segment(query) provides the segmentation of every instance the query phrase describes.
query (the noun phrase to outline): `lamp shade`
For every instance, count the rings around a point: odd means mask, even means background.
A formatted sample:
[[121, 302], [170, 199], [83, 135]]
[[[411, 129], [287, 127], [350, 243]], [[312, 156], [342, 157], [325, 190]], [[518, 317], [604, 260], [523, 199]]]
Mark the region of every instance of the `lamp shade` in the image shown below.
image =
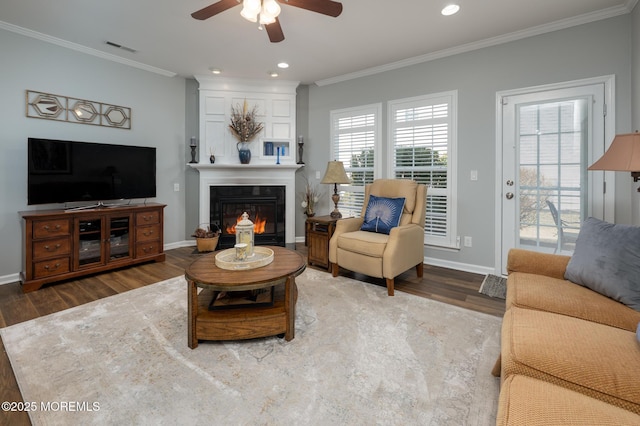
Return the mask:
[[325, 174], [321, 182], [323, 184], [347, 184], [352, 182], [347, 175], [344, 168], [343, 162], [339, 161], [329, 161], [327, 167]]
[[632, 172], [640, 172], [640, 133], [616, 135], [610, 146], [603, 156], [587, 169], [589, 170], [625, 171]]

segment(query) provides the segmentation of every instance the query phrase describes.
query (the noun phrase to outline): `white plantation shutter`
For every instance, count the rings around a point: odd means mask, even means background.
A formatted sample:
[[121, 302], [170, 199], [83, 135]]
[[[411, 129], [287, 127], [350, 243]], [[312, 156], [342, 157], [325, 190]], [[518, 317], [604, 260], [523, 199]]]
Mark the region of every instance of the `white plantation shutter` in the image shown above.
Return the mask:
[[[381, 104], [331, 111], [331, 138], [333, 142], [333, 159], [343, 162], [346, 171], [352, 182], [350, 185], [339, 185], [340, 200], [338, 208], [344, 217], [353, 216], [360, 216], [361, 211], [364, 200], [364, 186], [374, 180], [376, 165], [380, 160], [373, 155], [377, 147], [379, 153]], [[333, 187], [329, 192], [333, 193]]]
[[453, 203], [455, 187], [455, 146], [456, 104], [457, 94], [456, 91], [389, 102], [389, 136], [392, 159], [391, 175], [396, 178], [412, 179], [428, 185], [425, 230], [425, 244], [449, 247], [456, 247], [456, 237], [454, 207]]

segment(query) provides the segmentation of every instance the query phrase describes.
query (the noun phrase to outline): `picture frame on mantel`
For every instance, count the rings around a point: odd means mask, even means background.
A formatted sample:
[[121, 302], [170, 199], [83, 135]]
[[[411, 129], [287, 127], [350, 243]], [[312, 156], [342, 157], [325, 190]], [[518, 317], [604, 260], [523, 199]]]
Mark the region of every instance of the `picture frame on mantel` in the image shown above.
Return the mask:
[[278, 160], [278, 147], [280, 150], [279, 158], [280, 162], [291, 162], [293, 159], [295, 154], [295, 150], [293, 146], [293, 142], [291, 139], [283, 138], [261, 138], [259, 147], [261, 159], [273, 159], [275, 164]]

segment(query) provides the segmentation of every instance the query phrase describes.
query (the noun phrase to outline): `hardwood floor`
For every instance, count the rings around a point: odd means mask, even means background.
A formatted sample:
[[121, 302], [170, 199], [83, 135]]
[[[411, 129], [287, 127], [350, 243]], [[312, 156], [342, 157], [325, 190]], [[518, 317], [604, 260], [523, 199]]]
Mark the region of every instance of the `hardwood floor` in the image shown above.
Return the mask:
[[[116, 294], [182, 275], [186, 266], [199, 256], [193, 246], [166, 251], [166, 262], [158, 263], [150, 263], [44, 287], [37, 291], [24, 294], [19, 283], [0, 285], [0, 327], [4, 327], [56, 312]], [[396, 278], [395, 290], [404, 292], [496, 316], [502, 316], [506, 306], [503, 300], [491, 298], [478, 293], [484, 276], [455, 270], [425, 265], [423, 278], [417, 278], [413, 269]], [[0, 401], [21, 402], [22, 398], [3, 344], [0, 359]], [[10, 412], [0, 411], [0, 424], [23, 425], [31, 425], [28, 416], [25, 412]], [[340, 274], [385, 287], [384, 280], [360, 275], [341, 270]], [[306, 256], [306, 247], [300, 242], [295, 248]]]

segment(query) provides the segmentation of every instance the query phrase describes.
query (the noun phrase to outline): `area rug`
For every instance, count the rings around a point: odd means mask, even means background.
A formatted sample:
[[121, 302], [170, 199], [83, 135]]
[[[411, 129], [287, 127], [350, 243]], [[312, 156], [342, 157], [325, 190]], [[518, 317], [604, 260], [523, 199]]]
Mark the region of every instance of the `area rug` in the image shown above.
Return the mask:
[[480, 293], [495, 298], [506, 299], [506, 278], [490, 274], [487, 274], [484, 279], [479, 290]]
[[489, 374], [499, 351], [500, 318], [395, 291], [395, 297], [388, 297], [386, 288], [309, 269], [296, 279], [299, 287], [295, 339], [289, 342], [276, 337], [232, 342], [201, 342], [194, 351], [187, 346], [187, 296], [185, 279], [180, 277], [107, 298], [0, 330], [24, 400], [36, 403], [37, 409], [29, 413], [34, 425], [113, 424], [348, 425], [494, 425], [500, 381]]

